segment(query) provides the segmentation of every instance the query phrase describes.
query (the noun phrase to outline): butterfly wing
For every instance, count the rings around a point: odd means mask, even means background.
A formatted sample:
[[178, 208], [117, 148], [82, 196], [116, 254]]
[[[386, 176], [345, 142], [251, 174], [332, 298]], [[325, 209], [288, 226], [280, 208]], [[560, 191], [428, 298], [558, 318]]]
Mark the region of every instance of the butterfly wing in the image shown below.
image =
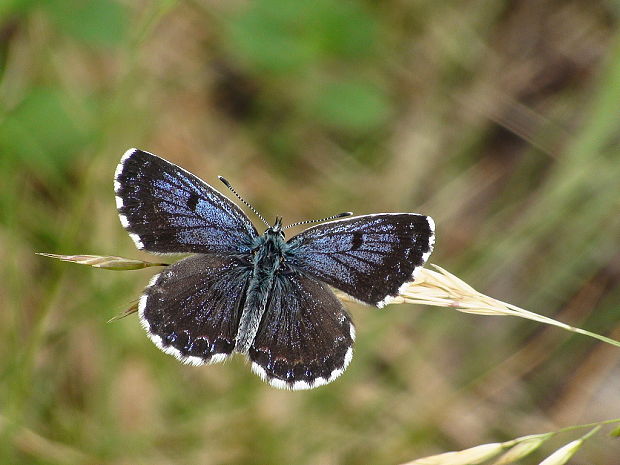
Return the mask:
[[139, 314], [141, 322], [153, 342], [163, 351], [174, 356], [186, 364], [198, 365], [222, 361], [233, 352], [239, 322], [251, 269], [237, 257], [210, 254], [206, 255], [194, 255], [175, 263], [153, 278], [141, 297], [139, 303]]
[[307, 389], [330, 383], [345, 370], [352, 357], [352, 347], [355, 335], [354, 327], [348, 314], [340, 302], [328, 287], [316, 279], [297, 273], [289, 273], [275, 276], [270, 300], [256, 335], [248, 353], [254, 372], [275, 387], [293, 389]]
[[432, 250], [434, 242], [434, 222], [429, 216], [407, 213], [395, 213], [360, 216], [325, 223], [309, 228], [290, 240], [287, 261], [290, 265], [301, 270], [365, 303], [382, 307], [399, 294], [400, 287], [405, 283], [414, 279], [415, 272], [426, 262]]
[[138, 248], [157, 253], [248, 253], [258, 232], [240, 208], [212, 187], [189, 172], [153, 154], [133, 148], [124, 154], [116, 170], [114, 184], [120, 220]]

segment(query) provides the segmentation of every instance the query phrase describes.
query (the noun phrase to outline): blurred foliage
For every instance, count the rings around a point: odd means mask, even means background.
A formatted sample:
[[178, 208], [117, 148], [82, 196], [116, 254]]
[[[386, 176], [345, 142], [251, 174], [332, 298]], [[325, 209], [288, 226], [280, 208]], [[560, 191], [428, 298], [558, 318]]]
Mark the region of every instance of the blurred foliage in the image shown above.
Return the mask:
[[[378, 78], [373, 71], [378, 56], [377, 43], [378, 21], [362, 3], [327, 0], [304, 2], [273, 0], [260, 0], [249, 4], [241, 11], [236, 11], [225, 18], [223, 40], [234, 64], [266, 90], [266, 99], [261, 99], [260, 111], [256, 118], [258, 125], [268, 124], [260, 133], [267, 132], [266, 143], [277, 152], [273, 155], [288, 159], [297, 156], [295, 148], [300, 142], [298, 135], [292, 135], [283, 145], [281, 135], [272, 136], [274, 118], [280, 125], [282, 119], [292, 120], [294, 125], [317, 126], [340, 132], [343, 137], [353, 138], [356, 143], [370, 132], [380, 130], [388, 119], [392, 105], [386, 91], [374, 82]], [[274, 130], [295, 131], [285, 126]]]
[[313, 2], [299, 2], [275, 0], [260, 0], [249, 4], [247, 10], [237, 14], [230, 20], [229, 35], [232, 50], [257, 72], [266, 72], [274, 74], [302, 73], [310, 67], [320, 67], [337, 60], [341, 60], [357, 66], [360, 60], [368, 59], [374, 50], [376, 22], [360, 4], [351, 2], [338, 2], [331, 0], [320, 0]]
[[53, 176], [54, 171], [59, 172], [67, 169], [67, 165], [75, 155], [77, 150], [87, 142], [90, 136], [84, 127], [72, 119], [63, 102], [66, 98], [60, 89], [39, 87], [32, 87], [16, 107], [7, 113], [4, 121], [0, 128], [0, 144], [8, 162], [24, 164], [34, 171], [41, 171], [43, 176]]
[[[203, 463], [395, 464], [422, 456], [608, 418], [620, 407], [616, 386], [620, 373], [618, 350], [559, 330], [503, 318], [495, 319], [404, 305], [381, 311], [351, 306], [359, 337], [353, 362], [345, 374], [329, 386], [308, 392], [279, 392], [261, 382], [238, 357], [226, 364], [199, 368], [185, 367], [153, 347], [132, 315], [107, 325], [107, 320], [131, 307], [153, 271], [113, 273], [53, 262], [33, 252], [114, 255], [153, 260], [136, 250], [117, 220], [111, 180], [121, 154], [132, 145], [157, 153], [215, 183], [217, 173], [226, 176], [267, 218], [282, 214], [287, 222], [339, 212], [418, 211], [435, 217], [439, 237], [432, 260], [492, 297], [619, 339], [620, 291], [620, 118], [620, 39], [617, 2], [569, 0], [408, 2], [255, 0], [242, 2], [73, 0], [10, 0], [0, 3], [0, 373], [0, 463], [64, 464]], [[619, 445], [599, 434], [578, 453], [576, 460], [612, 464], [620, 454]], [[554, 450], [542, 448], [532, 460]]]
[[52, 0], [42, 3], [46, 15], [55, 22], [57, 27], [77, 40], [88, 46], [107, 46], [122, 45], [125, 41], [125, 36], [128, 24], [128, 17], [126, 9], [114, 0]]

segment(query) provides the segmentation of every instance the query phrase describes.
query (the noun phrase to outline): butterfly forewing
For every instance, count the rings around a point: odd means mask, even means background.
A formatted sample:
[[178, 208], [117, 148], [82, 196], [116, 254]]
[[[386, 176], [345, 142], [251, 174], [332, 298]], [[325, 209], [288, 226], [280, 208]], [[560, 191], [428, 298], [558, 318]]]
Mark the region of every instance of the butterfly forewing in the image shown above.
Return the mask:
[[114, 184], [121, 223], [127, 230], [138, 248], [159, 253], [233, 253], [248, 252], [258, 232], [240, 208], [216, 190], [192, 174], [173, 164], [152, 154], [136, 149], [131, 149], [125, 153], [117, 168]]
[[414, 278], [415, 271], [425, 263], [432, 250], [434, 239], [434, 224], [431, 218], [423, 215], [403, 213], [360, 216], [326, 223], [307, 229], [289, 241], [288, 261], [291, 265], [300, 269], [363, 302], [381, 307], [398, 294], [401, 286]]
[[262, 378], [278, 388], [299, 389], [308, 389], [331, 382], [345, 370], [352, 357], [352, 348], [355, 332], [350, 317], [340, 302], [328, 287], [315, 279], [299, 273], [291, 273], [276, 276], [269, 304], [260, 324], [258, 331], [248, 354], [252, 363], [252, 369]]
[[185, 363], [197, 365], [221, 361], [233, 352], [240, 314], [244, 302], [250, 270], [238, 257], [211, 255], [195, 255], [182, 260], [168, 267], [161, 273], [155, 276], [145, 291], [139, 302], [139, 314], [142, 323], [153, 342], [162, 350], [176, 357]]

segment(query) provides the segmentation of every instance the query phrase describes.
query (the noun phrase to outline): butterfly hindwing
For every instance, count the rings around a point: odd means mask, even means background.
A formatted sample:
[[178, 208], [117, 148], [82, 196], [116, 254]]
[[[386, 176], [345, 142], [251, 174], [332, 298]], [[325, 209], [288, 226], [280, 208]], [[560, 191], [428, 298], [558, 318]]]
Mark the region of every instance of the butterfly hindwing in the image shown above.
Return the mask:
[[174, 356], [183, 362], [196, 365], [221, 361], [231, 354], [234, 349], [240, 314], [245, 300], [245, 295], [251, 271], [236, 257], [210, 254], [208, 255], [193, 255], [167, 267], [163, 272], [155, 276], [140, 299], [139, 306], [140, 319], [150, 338], [161, 350]]
[[365, 303], [381, 307], [390, 302], [391, 298], [397, 295], [401, 286], [414, 278], [415, 271], [425, 263], [432, 250], [434, 239], [434, 224], [431, 218], [423, 215], [404, 213], [359, 216], [325, 223], [310, 228], [289, 240], [289, 263], [301, 270]]
[[116, 170], [114, 184], [120, 220], [139, 249], [160, 253], [231, 253], [248, 252], [258, 232], [240, 208], [212, 187], [185, 170], [155, 155], [136, 149], [131, 149], [125, 153]]
[[299, 273], [289, 273], [276, 276], [268, 305], [248, 354], [251, 361], [253, 371], [266, 381], [278, 388], [299, 389], [307, 389], [330, 383], [345, 370], [352, 357], [352, 348], [355, 332], [350, 317], [340, 302], [327, 286], [313, 278]]

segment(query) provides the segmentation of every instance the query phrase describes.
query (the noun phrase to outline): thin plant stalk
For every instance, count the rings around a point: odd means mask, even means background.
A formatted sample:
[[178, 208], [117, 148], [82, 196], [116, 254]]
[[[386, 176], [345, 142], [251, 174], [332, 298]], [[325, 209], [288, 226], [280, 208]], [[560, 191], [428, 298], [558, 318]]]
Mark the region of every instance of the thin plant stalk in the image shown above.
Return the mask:
[[[391, 303], [395, 304], [406, 303], [426, 305], [450, 308], [461, 312], [481, 315], [512, 316], [523, 318], [558, 327], [570, 332], [585, 335], [620, 348], [620, 342], [612, 339], [556, 320], [493, 298], [479, 292], [459, 278], [442, 268], [433, 264], [434, 270], [426, 268], [420, 270], [415, 280], [405, 285]], [[70, 262], [101, 268], [120, 271], [140, 269], [157, 266], [167, 266], [167, 263], [145, 261], [113, 256], [81, 255], [66, 255], [39, 253], [44, 256]], [[340, 291], [335, 290], [339, 298], [344, 301], [356, 301]]]

